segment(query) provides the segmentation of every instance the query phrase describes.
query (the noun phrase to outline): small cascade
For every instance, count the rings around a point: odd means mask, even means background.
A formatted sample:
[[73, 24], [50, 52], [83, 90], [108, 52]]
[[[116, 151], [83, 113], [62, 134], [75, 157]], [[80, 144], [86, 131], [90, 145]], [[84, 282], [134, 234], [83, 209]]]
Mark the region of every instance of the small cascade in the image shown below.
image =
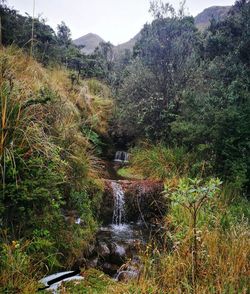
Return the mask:
[[129, 154], [127, 152], [123, 151], [117, 151], [115, 155], [115, 157], [114, 161], [117, 162], [124, 163], [128, 163], [129, 161]]
[[121, 185], [120, 184], [116, 182], [112, 182], [111, 185], [113, 191], [114, 199], [114, 206], [112, 223], [117, 226], [121, 226], [124, 224], [125, 220], [125, 207], [124, 192]]

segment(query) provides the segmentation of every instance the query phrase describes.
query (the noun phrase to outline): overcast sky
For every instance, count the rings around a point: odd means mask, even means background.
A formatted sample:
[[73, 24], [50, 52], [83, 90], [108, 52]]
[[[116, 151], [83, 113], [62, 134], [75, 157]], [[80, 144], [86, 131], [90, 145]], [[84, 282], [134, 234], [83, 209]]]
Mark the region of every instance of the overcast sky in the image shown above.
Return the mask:
[[[35, 11], [35, 15], [41, 14], [46, 18], [49, 25], [56, 29], [57, 24], [64, 20], [71, 30], [73, 39], [80, 37], [90, 32], [95, 33], [102, 37], [105, 41], [109, 41], [116, 45], [127, 41], [137, 34], [146, 22], [150, 21], [151, 17], [148, 11], [150, 0], [35, 0], [36, 4]], [[236, 1], [232, 0], [187, 0], [186, 4], [189, 14], [195, 16], [205, 8], [216, 5], [218, 6], [231, 5]], [[8, 5], [18, 10], [23, 14], [26, 12], [32, 15], [33, 0], [7, 0]], [[168, 0], [168, 2], [178, 7], [179, 0]]]

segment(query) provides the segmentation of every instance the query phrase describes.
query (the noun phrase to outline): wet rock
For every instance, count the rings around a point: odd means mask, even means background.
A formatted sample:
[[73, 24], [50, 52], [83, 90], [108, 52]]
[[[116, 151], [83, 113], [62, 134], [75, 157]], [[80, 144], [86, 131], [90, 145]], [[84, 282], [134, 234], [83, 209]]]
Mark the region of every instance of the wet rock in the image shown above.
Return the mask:
[[113, 242], [110, 246], [110, 261], [115, 264], [120, 265], [124, 263], [126, 256], [126, 250], [124, 246], [114, 243]]
[[85, 254], [87, 258], [93, 256], [95, 254], [95, 250], [96, 248], [95, 244], [89, 244], [89, 246], [88, 246], [86, 254]]
[[110, 253], [111, 253], [109, 248], [107, 244], [103, 242], [100, 242], [98, 246], [96, 252], [97, 250], [97, 254], [104, 258], [110, 255]]
[[103, 194], [102, 201], [101, 205], [102, 209], [100, 209], [99, 216], [99, 220], [101, 220], [102, 224], [105, 225], [112, 223], [113, 213], [114, 205], [113, 190], [112, 192], [111, 182], [113, 181], [106, 180], [105, 183], [105, 190]]
[[164, 189], [162, 182], [145, 180], [141, 181], [136, 181], [130, 182], [128, 181], [123, 184], [125, 191], [125, 195], [126, 211], [127, 219], [134, 221], [138, 221], [138, 219], [141, 219], [143, 223], [150, 222], [154, 219], [160, 218], [164, 216], [166, 212], [167, 208], [167, 203], [162, 193]]
[[[130, 181], [126, 180], [118, 180], [117, 183], [121, 185], [124, 191], [125, 195], [125, 216], [127, 223], [132, 221], [137, 222], [139, 218], [144, 222], [142, 223], [150, 222], [155, 219], [158, 219], [164, 216], [168, 208], [168, 204], [162, 192], [164, 189], [163, 183], [159, 181], [143, 180]], [[105, 226], [106, 225], [112, 223], [113, 212], [114, 206], [114, 198], [112, 189], [111, 180], [105, 180], [105, 190], [102, 201], [101, 209], [100, 213], [99, 218]]]
[[136, 255], [131, 261], [125, 264], [121, 267], [117, 273], [116, 279], [119, 281], [123, 281], [126, 282], [132, 279], [134, 279], [138, 278], [140, 273], [142, 269], [142, 266], [140, 260]]
[[98, 257], [91, 259], [87, 262], [87, 267], [90, 268], [96, 268], [98, 264], [98, 260], [99, 261]]
[[102, 271], [107, 274], [111, 276], [114, 276], [117, 272], [119, 268], [119, 266], [115, 264], [107, 263], [109, 262], [104, 262], [101, 266]]
[[129, 282], [128, 281], [133, 279], [137, 279], [139, 275], [139, 271], [135, 270], [126, 270], [118, 272], [116, 280], [117, 279], [119, 281], [125, 282]]

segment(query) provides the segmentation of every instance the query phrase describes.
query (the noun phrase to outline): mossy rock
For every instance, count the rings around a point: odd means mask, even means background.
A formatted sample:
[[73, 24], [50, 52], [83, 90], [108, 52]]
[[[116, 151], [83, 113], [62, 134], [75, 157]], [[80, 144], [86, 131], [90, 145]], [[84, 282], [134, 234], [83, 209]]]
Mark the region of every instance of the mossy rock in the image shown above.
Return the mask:
[[104, 293], [102, 294], [107, 293], [107, 288], [110, 286], [114, 285], [116, 282], [102, 272], [98, 270], [94, 269], [90, 269], [88, 270], [82, 274], [84, 278], [84, 280], [80, 280], [65, 282], [62, 284], [61, 288], [62, 293], [69, 294], [85, 294]]
[[[84, 276], [84, 280], [80, 280], [74, 281], [64, 282], [61, 287], [59, 293], [68, 294], [122, 294], [126, 293], [131, 294], [143, 293], [136, 283], [132, 282], [127, 284], [119, 282], [117, 282], [106, 275], [102, 272], [98, 270], [94, 269], [90, 269], [82, 274]], [[153, 293], [149, 289], [149, 293]]]

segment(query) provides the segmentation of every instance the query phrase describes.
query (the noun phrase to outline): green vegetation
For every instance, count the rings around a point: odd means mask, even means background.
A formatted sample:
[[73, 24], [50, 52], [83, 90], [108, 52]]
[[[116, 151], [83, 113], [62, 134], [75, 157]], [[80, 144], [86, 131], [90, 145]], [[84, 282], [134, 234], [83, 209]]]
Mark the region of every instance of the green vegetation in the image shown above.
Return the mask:
[[170, 5], [158, 5], [156, 0], [152, 5], [155, 20], [150, 24], [145, 25], [142, 31], [141, 36], [134, 49], [134, 56], [127, 67], [119, 86], [117, 103], [119, 110], [116, 115], [116, 121], [119, 126], [118, 136], [121, 132], [135, 144], [146, 139], [155, 144], [161, 143], [168, 147], [184, 147], [187, 151], [195, 154], [198, 161], [204, 161], [207, 168], [206, 173], [230, 182], [245, 192], [249, 193], [249, 120], [250, 116], [249, 109], [249, 37], [248, 31], [250, 7], [249, 1], [237, 1], [227, 18], [217, 22], [213, 20], [209, 28], [202, 34], [195, 28], [193, 17], [186, 17], [182, 8], [177, 14]]
[[132, 168], [128, 167], [124, 167], [119, 169], [118, 168], [117, 174], [122, 177], [128, 179], [143, 180], [144, 178], [143, 176], [139, 174], [135, 174], [134, 170]]
[[78, 282], [69, 282], [62, 285], [61, 293], [248, 293], [249, 285], [250, 257], [249, 225], [250, 213], [249, 195], [250, 189], [250, 54], [249, 48], [250, 0], [238, 0], [224, 19], [212, 19], [209, 27], [202, 32], [196, 28], [194, 18], [186, 15], [182, 4], [177, 13], [170, 4], [165, 4], [160, 1], [151, 1], [151, 10], [154, 20], [142, 28], [132, 52], [127, 51], [117, 57], [111, 43], [101, 43], [91, 55], [84, 55], [72, 42], [69, 28], [62, 22], [55, 33], [42, 18], [34, 19], [35, 40], [30, 40], [32, 21], [31, 16], [23, 16], [0, 1], [0, 19], [2, 31], [0, 56], [0, 293], [36, 293], [38, 281], [42, 276], [59, 270], [70, 269], [84, 259], [95, 238], [104, 190], [105, 160], [122, 145], [129, 153], [129, 164], [118, 169], [118, 175], [131, 180], [149, 179], [163, 182], [165, 187], [164, 196], [170, 208], [165, 216], [157, 221], [164, 230], [160, 240], [154, 239], [140, 253], [143, 267], [139, 277], [126, 283], [117, 283], [96, 269], [82, 270], [85, 280]]
[[[105, 132], [106, 122], [112, 108], [112, 103], [108, 95], [107, 86], [101, 86], [100, 82], [89, 81], [86, 86], [86, 92], [81, 91], [82, 85], [72, 87], [66, 71], [56, 69], [50, 70], [44, 68], [19, 50], [9, 47], [0, 50], [1, 79], [0, 83], [1, 107], [0, 144], [1, 190], [0, 206], [1, 216], [1, 233], [4, 237], [1, 242], [1, 254], [4, 258], [0, 262], [1, 272], [6, 273], [0, 277], [0, 285], [7, 291], [23, 291], [27, 294], [26, 284], [22, 285], [19, 280], [27, 274], [24, 280], [30, 280], [28, 287], [34, 287], [31, 281], [45, 273], [54, 271], [60, 268], [70, 268], [84, 253], [93, 239], [97, 226], [96, 218], [99, 208], [99, 200], [101, 196], [103, 187], [99, 177], [98, 159], [95, 154], [96, 150], [101, 148], [98, 140], [94, 141], [93, 136], [86, 135], [86, 129], [97, 137]], [[93, 96], [87, 86], [96, 84], [101, 90]], [[76, 225], [75, 221], [78, 217], [82, 219], [82, 226]]]
[[158, 180], [172, 179], [174, 177], [180, 177], [184, 175], [190, 175], [198, 174], [199, 169], [197, 168], [200, 166], [194, 164], [194, 155], [186, 151], [184, 147], [169, 148], [159, 143], [157, 146], [146, 143], [141, 146], [131, 149], [131, 168], [134, 172], [142, 175], [147, 178]]

